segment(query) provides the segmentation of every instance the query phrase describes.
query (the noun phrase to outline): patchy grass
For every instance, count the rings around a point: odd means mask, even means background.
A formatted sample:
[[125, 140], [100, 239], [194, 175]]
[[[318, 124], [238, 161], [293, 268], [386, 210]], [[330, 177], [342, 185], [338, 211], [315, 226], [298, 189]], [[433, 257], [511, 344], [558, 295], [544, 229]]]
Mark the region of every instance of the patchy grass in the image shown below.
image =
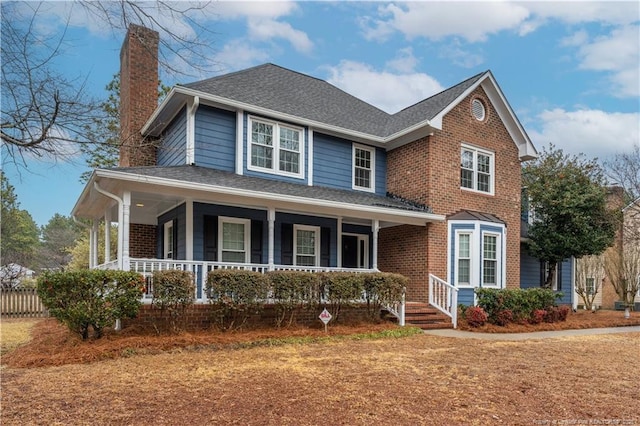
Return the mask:
[[30, 341], [32, 327], [42, 320], [30, 319], [3, 319], [0, 323], [0, 355], [4, 355], [17, 347]]
[[[325, 335], [323, 330], [293, 329], [276, 333], [259, 330], [243, 333], [209, 333], [167, 336], [162, 344], [159, 336], [108, 335], [103, 341], [82, 342], [72, 337], [52, 321], [41, 321], [33, 329], [34, 341], [15, 349], [10, 355], [21, 353], [35, 359], [38, 349], [42, 358], [65, 358], [49, 351], [58, 348], [93, 355], [78, 363], [41, 368], [3, 368], [2, 373], [2, 407], [0, 422], [4, 425], [43, 424], [99, 424], [160, 425], [193, 424], [292, 425], [366, 425], [392, 422], [399, 425], [455, 424], [476, 425], [498, 424], [517, 425], [546, 424], [640, 424], [640, 389], [637, 385], [636, 362], [640, 340], [640, 332], [511, 342], [437, 337], [389, 326], [371, 331], [353, 327], [351, 337], [347, 328]], [[112, 359], [88, 363], [109, 348]]]

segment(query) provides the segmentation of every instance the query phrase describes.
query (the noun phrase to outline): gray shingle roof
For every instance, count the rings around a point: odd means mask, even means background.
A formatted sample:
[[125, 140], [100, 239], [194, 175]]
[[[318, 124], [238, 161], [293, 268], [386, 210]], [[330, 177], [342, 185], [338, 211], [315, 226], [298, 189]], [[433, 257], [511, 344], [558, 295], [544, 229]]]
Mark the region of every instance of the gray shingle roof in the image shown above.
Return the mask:
[[434, 117], [486, 73], [479, 74], [459, 84], [392, 115], [385, 112], [341, 90], [325, 81], [272, 64], [265, 64], [244, 70], [184, 85], [184, 87], [236, 101], [307, 119], [377, 136], [385, 137], [418, 123]]
[[429, 208], [391, 196], [382, 196], [370, 193], [336, 189], [324, 187], [290, 183], [277, 180], [238, 175], [230, 172], [196, 166], [185, 165], [181, 166], [170, 166], [114, 168], [107, 170], [192, 183], [211, 185], [215, 185], [233, 189], [257, 191], [264, 193], [282, 196], [290, 196], [375, 207], [381, 207], [420, 212], [432, 212]]

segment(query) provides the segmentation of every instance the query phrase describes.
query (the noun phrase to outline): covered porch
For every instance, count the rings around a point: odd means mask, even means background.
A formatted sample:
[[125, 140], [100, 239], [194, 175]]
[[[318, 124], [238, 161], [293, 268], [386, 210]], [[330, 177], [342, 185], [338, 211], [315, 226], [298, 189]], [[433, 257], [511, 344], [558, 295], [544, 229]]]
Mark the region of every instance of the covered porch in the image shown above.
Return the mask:
[[[90, 267], [136, 271], [148, 277], [158, 270], [177, 269], [192, 271], [196, 279], [196, 300], [201, 303], [206, 301], [205, 286], [207, 273], [214, 269], [245, 269], [260, 272], [280, 270], [296, 270], [312, 272], [347, 271], [362, 273], [377, 272], [379, 256], [378, 235], [380, 229], [403, 225], [425, 226], [431, 222], [443, 222], [445, 217], [433, 213], [427, 208], [392, 196], [382, 197], [375, 194], [318, 187], [247, 176], [194, 166], [150, 167], [95, 170], [72, 212], [74, 216], [90, 221]], [[117, 253], [114, 259], [110, 254], [111, 239], [109, 229], [117, 225]], [[149, 285], [144, 300], [151, 301], [153, 287]], [[100, 222], [105, 224], [103, 238], [98, 235]], [[104, 253], [104, 262], [97, 261], [99, 252]]]

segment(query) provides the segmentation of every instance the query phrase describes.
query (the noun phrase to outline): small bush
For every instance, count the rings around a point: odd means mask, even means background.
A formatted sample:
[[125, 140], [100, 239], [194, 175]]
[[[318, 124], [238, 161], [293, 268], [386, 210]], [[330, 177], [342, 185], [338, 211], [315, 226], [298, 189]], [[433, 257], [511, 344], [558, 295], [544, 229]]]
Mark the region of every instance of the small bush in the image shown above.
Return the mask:
[[259, 313], [269, 292], [269, 281], [266, 275], [258, 272], [242, 270], [217, 269], [209, 272], [207, 279], [207, 292], [213, 308], [214, 319], [222, 330], [241, 328], [252, 314]]
[[380, 311], [383, 306], [388, 305], [392, 305], [400, 302], [404, 293], [407, 282], [407, 278], [399, 274], [385, 273], [372, 273], [368, 274], [364, 274], [364, 290], [367, 307], [367, 313], [370, 319], [375, 321], [380, 319]]
[[173, 332], [179, 331], [178, 321], [183, 318], [187, 307], [193, 303], [195, 299], [195, 286], [193, 274], [191, 272], [178, 270], [168, 270], [164, 271], [156, 271], [153, 275], [153, 298], [152, 305], [169, 314]]
[[333, 317], [333, 320], [337, 322], [339, 317], [340, 311], [343, 306], [349, 306], [352, 301], [361, 299], [364, 291], [364, 274], [360, 274], [345, 272], [329, 272], [320, 274], [325, 292], [325, 295], [330, 305], [330, 311]]
[[513, 322], [514, 318], [513, 313], [510, 309], [506, 309], [499, 311], [496, 316], [495, 323], [500, 326], [505, 326]]
[[485, 324], [488, 320], [488, 316], [484, 309], [480, 307], [476, 306], [471, 306], [466, 309], [465, 313], [465, 317], [469, 325], [473, 327], [479, 327]]
[[548, 311], [540, 309], [537, 309], [533, 311], [529, 321], [532, 324], [539, 324], [543, 322]]
[[486, 312], [488, 316], [488, 321], [494, 324], [498, 324], [501, 320], [498, 316], [501, 311], [508, 310], [512, 312], [512, 321], [523, 322], [530, 321], [532, 314], [534, 310], [547, 310], [555, 305], [556, 299], [561, 298], [562, 294], [549, 289], [538, 288], [524, 289], [494, 289], [480, 288], [475, 290], [478, 301], [478, 306], [482, 307]]
[[37, 291], [39, 296], [51, 315], [63, 323], [72, 331], [81, 335], [83, 340], [88, 339], [91, 328], [95, 338], [100, 338], [105, 327], [113, 325], [118, 318], [132, 318], [136, 316], [139, 310], [145, 283], [140, 273], [110, 270], [80, 270], [66, 272], [45, 272], [38, 278]]
[[288, 326], [295, 322], [295, 316], [297, 311], [305, 307], [316, 308], [320, 302], [320, 296], [322, 292], [320, 275], [312, 273], [297, 271], [275, 271], [267, 273], [267, 277], [271, 284], [271, 290], [276, 308], [276, 326], [281, 327], [286, 322]]
[[547, 308], [546, 313], [544, 321], [548, 323], [552, 323], [562, 321], [566, 321], [570, 308], [567, 306], [554, 307]]

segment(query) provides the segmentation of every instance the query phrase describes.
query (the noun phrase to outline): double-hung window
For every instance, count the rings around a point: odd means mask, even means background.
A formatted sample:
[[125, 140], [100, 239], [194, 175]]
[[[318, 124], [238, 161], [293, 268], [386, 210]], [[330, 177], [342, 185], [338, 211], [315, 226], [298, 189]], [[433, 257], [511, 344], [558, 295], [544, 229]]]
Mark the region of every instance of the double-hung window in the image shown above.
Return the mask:
[[353, 145], [353, 189], [363, 190], [373, 192], [375, 191], [375, 150], [374, 148], [357, 145]]
[[498, 286], [498, 276], [499, 272], [498, 267], [498, 236], [491, 234], [483, 234], [483, 239], [482, 260], [483, 264], [482, 271], [482, 286]]
[[461, 152], [461, 187], [467, 189], [490, 194], [494, 194], [494, 153], [466, 145], [462, 145]]
[[457, 233], [458, 240], [457, 243], [457, 285], [462, 286], [467, 286], [471, 285], [471, 233], [465, 233]]
[[303, 136], [303, 129], [275, 122], [249, 117], [250, 144], [248, 169], [289, 176], [303, 178], [304, 160], [303, 149], [304, 145]]
[[300, 266], [319, 266], [320, 238], [320, 228], [312, 226], [294, 225], [294, 264]]
[[250, 247], [250, 220], [246, 219], [242, 219], [225, 217], [219, 217], [219, 254], [218, 258], [223, 262], [240, 263], [249, 263]]

